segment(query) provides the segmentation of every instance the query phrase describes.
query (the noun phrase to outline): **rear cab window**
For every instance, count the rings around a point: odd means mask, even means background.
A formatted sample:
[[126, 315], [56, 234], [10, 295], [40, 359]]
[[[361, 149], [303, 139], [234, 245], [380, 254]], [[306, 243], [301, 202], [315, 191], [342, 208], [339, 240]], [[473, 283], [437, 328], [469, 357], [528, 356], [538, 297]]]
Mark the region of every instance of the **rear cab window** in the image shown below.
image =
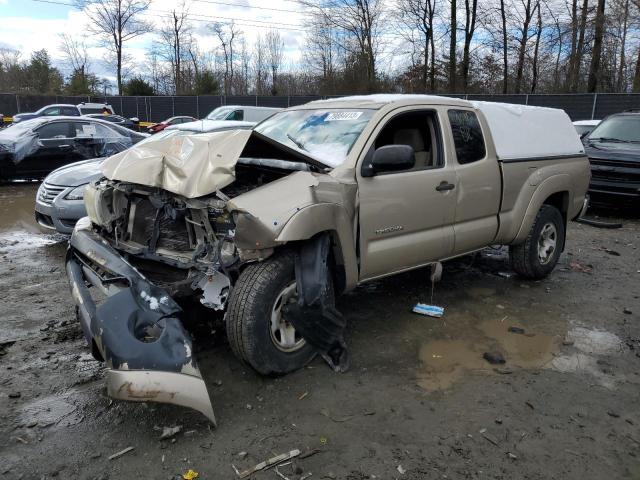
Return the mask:
[[448, 115], [458, 163], [462, 165], [472, 163], [483, 159], [486, 155], [486, 148], [482, 130], [477, 116], [474, 111], [458, 109], [449, 109]]

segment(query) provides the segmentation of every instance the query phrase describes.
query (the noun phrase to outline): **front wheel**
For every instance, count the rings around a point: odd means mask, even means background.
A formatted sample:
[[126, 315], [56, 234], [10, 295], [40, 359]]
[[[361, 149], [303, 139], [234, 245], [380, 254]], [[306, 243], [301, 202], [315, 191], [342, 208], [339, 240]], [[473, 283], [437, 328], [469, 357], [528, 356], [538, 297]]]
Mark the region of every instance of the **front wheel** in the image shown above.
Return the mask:
[[247, 266], [238, 279], [229, 299], [226, 320], [226, 330], [230, 345], [236, 356], [260, 373], [266, 375], [281, 375], [301, 368], [315, 357], [315, 349], [305, 341], [292, 325], [282, 317], [282, 307], [287, 303], [297, 301], [297, 296], [293, 254], [285, 253], [271, 258], [265, 261]]
[[556, 208], [550, 205], [543, 205], [539, 211], [532, 227], [524, 243], [510, 246], [510, 260], [512, 269], [521, 276], [530, 279], [541, 279], [545, 277], [553, 270], [557, 263], [565, 240], [565, 228], [562, 215]]

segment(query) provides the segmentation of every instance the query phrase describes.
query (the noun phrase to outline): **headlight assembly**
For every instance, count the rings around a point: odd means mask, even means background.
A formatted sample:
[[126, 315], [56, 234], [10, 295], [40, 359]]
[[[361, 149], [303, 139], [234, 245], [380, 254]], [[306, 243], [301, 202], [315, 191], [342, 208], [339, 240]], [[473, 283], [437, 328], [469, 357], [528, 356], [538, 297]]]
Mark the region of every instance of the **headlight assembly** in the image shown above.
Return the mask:
[[67, 194], [64, 198], [67, 200], [83, 200], [84, 198], [84, 194], [88, 184], [84, 184], [77, 187], [76, 187]]

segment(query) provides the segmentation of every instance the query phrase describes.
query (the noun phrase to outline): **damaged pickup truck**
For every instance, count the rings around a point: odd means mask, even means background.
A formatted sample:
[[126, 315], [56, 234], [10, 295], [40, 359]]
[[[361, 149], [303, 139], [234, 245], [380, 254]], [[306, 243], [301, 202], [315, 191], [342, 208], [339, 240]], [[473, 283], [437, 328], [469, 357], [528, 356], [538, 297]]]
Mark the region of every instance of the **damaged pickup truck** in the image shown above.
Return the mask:
[[102, 166], [103, 178], [90, 185], [84, 194], [88, 216], [79, 221], [71, 238], [66, 267], [84, 333], [96, 357], [106, 362], [108, 391], [112, 397], [126, 400], [167, 402], [195, 408], [214, 420], [209, 394], [195, 360], [191, 336], [184, 321], [186, 306], [198, 302], [204, 312], [202, 323], [217, 316], [224, 321], [230, 346], [238, 357], [263, 375], [283, 374], [300, 368], [319, 353], [338, 372], [348, 367], [348, 356], [343, 338], [344, 320], [335, 307], [335, 295], [355, 288], [360, 283], [464, 255], [492, 244], [509, 244], [513, 269], [524, 278], [539, 279], [552, 272], [564, 247], [566, 224], [584, 211], [590, 175], [588, 159], [568, 117], [562, 110], [478, 102], [423, 95], [375, 95], [318, 101], [279, 112], [250, 131], [230, 131], [170, 138], [146, 143], [110, 157]]

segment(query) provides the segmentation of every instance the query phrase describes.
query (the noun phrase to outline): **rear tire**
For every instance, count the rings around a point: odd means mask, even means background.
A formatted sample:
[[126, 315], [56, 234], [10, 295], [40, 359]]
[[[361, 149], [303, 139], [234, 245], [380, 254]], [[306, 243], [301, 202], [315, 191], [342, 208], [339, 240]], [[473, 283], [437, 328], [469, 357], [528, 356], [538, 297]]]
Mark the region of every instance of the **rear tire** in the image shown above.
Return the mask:
[[315, 349], [297, 334], [291, 325], [278, 316], [279, 310], [286, 301], [295, 301], [295, 259], [293, 253], [285, 253], [273, 257], [265, 261], [247, 266], [241, 274], [236, 283], [229, 299], [226, 319], [226, 329], [229, 343], [235, 355], [260, 373], [266, 375], [279, 375], [288, 373], [304, 367], [316, 354]]
[[530, 279], [543, 279], [553, 270], [557, 263], [565, 241], [565, 227], [562, 215], [557, 208], [550, 205], [543, 205], [539, 211], [532, 227], [524, 243], [510, 246], [510, 261], [512, 269], [521, 276]]

